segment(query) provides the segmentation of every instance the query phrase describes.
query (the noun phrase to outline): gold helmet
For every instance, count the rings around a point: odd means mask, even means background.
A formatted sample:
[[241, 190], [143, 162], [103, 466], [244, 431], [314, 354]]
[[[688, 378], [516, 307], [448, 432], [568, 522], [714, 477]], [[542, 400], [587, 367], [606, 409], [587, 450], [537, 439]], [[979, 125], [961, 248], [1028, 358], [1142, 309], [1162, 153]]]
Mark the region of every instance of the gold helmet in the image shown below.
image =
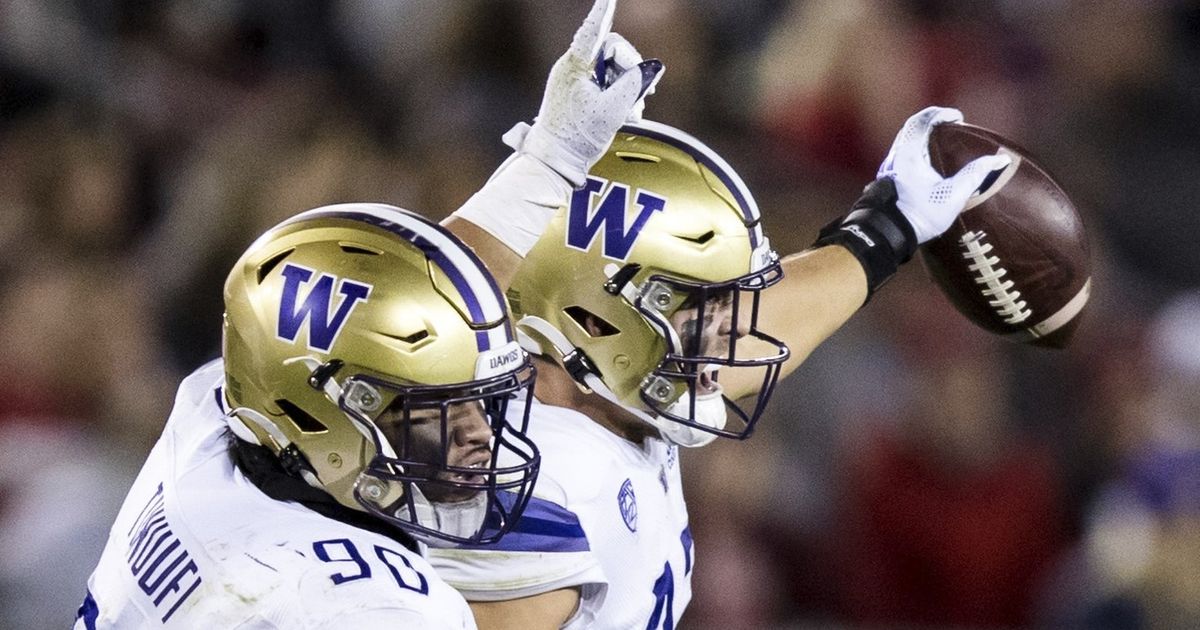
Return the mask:
[[[226, 280], [223, 348], [230, 427], [240, 439], [271, 448], [285, 469], [327, 493], [344, 506], [365, 511], [433, 544], [493, 542], [515, 523], [528, 500], [541, 458], [525, 433], [534, 374], [527, 355], [515, 342], [505, 302], [493, 279], [472, 252], [441, 227], [405, 210], [380, 204], [341, 204], [310, 210], [281, 223], [259, 238], [240, 259]], [[524, 406], [524, 413], [515, 413], [505, 418], [509, 403]]]
[[[531, 351], [556, 358], [582, 386], [614, 402], [655, 426], [666, 439], [684, 446], [702, 446], [719, 435], [741, 439], [749, 436], [773, 389], [789, 349], [757, 328], [758, 293], [779, 280], [783, 272], [761, 228], [759, 211], [747, 187], [725, 161], [696, 139], [667, 125], [645, 122], [623, 128], [583, 185], [558, 212], [520, 266], [508, 294], [523, 346]], [[726, 396], [718, 381], [718, 369], [761, 371], [761, 385], [754, 375], [757, 396], [744, 408]], [[726, 428], [730, 412], [741, 424]]]

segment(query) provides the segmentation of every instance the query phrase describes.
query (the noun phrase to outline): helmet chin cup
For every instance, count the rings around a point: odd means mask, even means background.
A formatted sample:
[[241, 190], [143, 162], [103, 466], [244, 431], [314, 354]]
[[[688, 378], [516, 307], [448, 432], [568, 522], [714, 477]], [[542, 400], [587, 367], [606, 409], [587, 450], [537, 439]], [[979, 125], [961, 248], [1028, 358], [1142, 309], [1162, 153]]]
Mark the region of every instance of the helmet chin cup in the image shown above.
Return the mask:
[[[452, 503], [423, 501], [423, 503], [414, 503], [417, 507], [417, 521], [422, 524], [429, 522], [429, 528], [457, 538], [468, 539], [474, 538], [483, 530], [488, 510], [488, 500], [486, 494], [480, 493], [468, 499]], [[435, 537], [419, 538], [428, 545], [435, 547], [444, 547], [453, 546], [445, 540]], [[420, 489], [414, 489], [418, 494]]]
[[682, 447], [691, 448], [703, 447], [714, 441], [718, 436], [714, 433], [707, 432], [658, 416], [654, 416], [650, 423], [656, 427], [665, 440]]
[[[718, 431], [724, 429], [727, 419], [727, 411], [722, 389], [717, 385], [715, 391], [709, 393], [696, 395], [694, 409], [690, 395], [686, 391], [673, 402], [675, 387], [671, 381], [659, 375], [651, 374], [645, 379], [642, 389], [644, 394], [651, 399], [667, 406], [665, 410], [667, 415], [654, 414], [648, 418], [648, 422], [657, 428], [664, 438], [677, 445], [691, 448], [705, 446], [716, 439], [717, 433], [703, 430], [701, 427]], [[669, 416], [691, 418], [693, 423], [699, 426], [692, 426], [674, 420]]]
[[[416, 484], [382, 480], [363, 471], [356, 482], [355, 493], [360, 504], [370, 513], [382, 516], [387, 520], [407, 523], [417, 526], [406, 531], [415, 538], [430, 547], [451, 547], [458, 543], [447, 538], [469, 540], [477, 537], [483, 530], [488, 513], [488, 499], [486, 493], [478, 493], [467, 500], [450, 503], [430, 501]], [[408, 487], [412, 495], [410, 501], [405, 496], [403, 487]]]

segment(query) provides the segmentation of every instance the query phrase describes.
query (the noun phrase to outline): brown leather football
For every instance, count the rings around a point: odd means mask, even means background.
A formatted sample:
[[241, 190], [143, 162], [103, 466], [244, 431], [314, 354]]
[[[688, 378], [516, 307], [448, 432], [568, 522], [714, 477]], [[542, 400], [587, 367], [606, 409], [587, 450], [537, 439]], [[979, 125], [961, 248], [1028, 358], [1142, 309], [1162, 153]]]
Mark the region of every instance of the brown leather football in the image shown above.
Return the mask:
[[935, 127], [929, 141], [930, 158], [935, 170], [947, 177], [976, 157], [1003, 152], [1013, 157], [1011, 166], [990, 176], [967, 203], [966, 209], [945, 233], [921, 246], [922, 258], [937, 285], [959, 311], [979, 327], [1014, 341], [1058, 348], [1067, 346], [1090, 295], [1091, 280], [1088, 238], [1077, 210], [1057, 182], [1021, 148], [990, 130], [966, 124], [945, 124]]

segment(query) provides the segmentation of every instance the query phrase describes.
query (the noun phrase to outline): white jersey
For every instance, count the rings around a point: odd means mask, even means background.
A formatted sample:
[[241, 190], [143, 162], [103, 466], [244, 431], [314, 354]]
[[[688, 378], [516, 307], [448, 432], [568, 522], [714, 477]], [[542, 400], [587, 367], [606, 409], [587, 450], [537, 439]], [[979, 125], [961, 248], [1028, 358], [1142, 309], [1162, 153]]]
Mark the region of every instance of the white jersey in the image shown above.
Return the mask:
[[222, 401], [223, 365], [219, 360], [199, 369], [182, 383], [165, 429], [133, 485], [112, 528], [100, 562], [88, 582], [88, 592], [74, 629], [209, 628], [271, 629], [344, 628], [430, 628], [459, 630], [476, 628], [465, 600], [438, 577], [425, 560], [392, 538], [327, 518], [297, 503], [272, 500], [248, 480], [234, 464]]
[[565, 627], [621, 630], [675, 627], [690, 599], [694, 553], [683, 494], [676, 446], [652, 438], [642, 447], [618, 437], [579, 412], [536, 402], [532, 405], [529, 434], [542, 453], [542, 462], [532, 501], [514, 530], [494, 545], [468, 549], [430, 550], [430, 561], [445, 580], [473, 601], [507, 600], [574, 586], [581, 587], [582, 605]]

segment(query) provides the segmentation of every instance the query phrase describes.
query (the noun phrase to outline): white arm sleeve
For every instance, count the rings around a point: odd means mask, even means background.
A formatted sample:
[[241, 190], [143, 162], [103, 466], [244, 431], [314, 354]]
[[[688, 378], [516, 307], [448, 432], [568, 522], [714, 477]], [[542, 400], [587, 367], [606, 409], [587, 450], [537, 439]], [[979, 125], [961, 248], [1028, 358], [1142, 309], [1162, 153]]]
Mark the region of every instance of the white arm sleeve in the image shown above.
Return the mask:
[[554, 213], [567, 203], [572, 191], [571, 184], [563, 177], [537, 159], [525, 154], [514, 153], [493, 174], [485, 185], [452, 215], [473, 223], [499, 240], [523, 258], [541, 236]]

